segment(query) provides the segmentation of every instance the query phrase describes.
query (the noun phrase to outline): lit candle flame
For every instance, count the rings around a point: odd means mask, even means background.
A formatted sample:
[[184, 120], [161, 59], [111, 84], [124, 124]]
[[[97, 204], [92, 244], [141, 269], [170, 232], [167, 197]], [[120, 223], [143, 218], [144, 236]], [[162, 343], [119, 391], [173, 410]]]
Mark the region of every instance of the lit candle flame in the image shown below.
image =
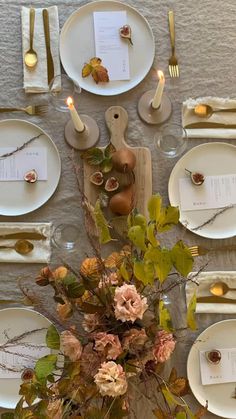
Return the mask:
[[69, 108], [74, 104], [72, 97], [68, 97], [66, 102]]
[[157, 71], [158, 78], [160, 81], [164, 81], [164, 73], [160, 70]]

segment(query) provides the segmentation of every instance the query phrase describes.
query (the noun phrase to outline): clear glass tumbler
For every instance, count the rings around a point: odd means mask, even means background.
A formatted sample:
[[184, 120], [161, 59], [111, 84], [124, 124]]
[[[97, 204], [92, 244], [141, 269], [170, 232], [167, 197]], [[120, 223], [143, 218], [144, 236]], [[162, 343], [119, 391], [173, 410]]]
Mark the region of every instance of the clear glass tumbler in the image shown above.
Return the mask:
[[174, 158], [178, 156], [183, 153], [187, 145], [187, 133], [185, 129], [180, 125], [176, 123], [172, 123], [165, 126], [161, 131], [156, 133], [154, 137], [154, 141], [159, 152], [164, 156], [168, 158]]
[[80, 238], [80, 232], [78, 227], [77, 227], [73, 224], [59, 224], [54, 230], [52, 237], [52, 241], [54, 245], [58, 248], [63, 249], [69, 251], [73, 251], [78, 243]]
[[58, 75], [53, 78], [49, 86], [50, 100], [53, 107], [57, 110], [63, 112], [68, 112], [68, 106], [66, 102], [68, 97], [70, 96], [70, 97], [74, 98], [75, 94], [80, 94], [81, 90], [80, 86], [76, 85], [75, 84], [73, 80], [68, 76], [65, 74], [61, 74], [63, 75]]

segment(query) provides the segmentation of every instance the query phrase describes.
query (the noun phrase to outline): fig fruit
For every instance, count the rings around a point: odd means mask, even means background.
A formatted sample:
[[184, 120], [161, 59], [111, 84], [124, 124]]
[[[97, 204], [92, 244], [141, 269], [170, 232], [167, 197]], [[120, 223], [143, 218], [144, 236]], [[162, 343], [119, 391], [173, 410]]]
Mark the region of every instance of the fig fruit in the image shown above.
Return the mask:
[[105, 185], [105, 189], [108, 193], [109, 192], [117, 190], [119, 186], [119, 182], [118, 182], [117, 178], [113, 177], [111, 177], [106, 181]]
[[90, 176], [90, 182], [94, 184], [95, 185], [99, 186], [103, 184], [104, 180], [103, 175], [103, 173], [99, 171], [95, 172]]
[[126, 187], [120, 192], [115, 194], [111, 199], [109, 203], [109, 207], [112, 212], [118, 215], [128, 215], [132, 210], [134, 206], [134, 188], [133, 184], [131, 184]]
[[113, 153], [112, 158], [113, 168], [122, 173], [127, 173], [133, 171], [134, 168], [136, 164], [136, 157], [134, 153], [130, 150], [126, 148], [122, 148]]
[[38, 177], [38, 176], [37, 172], [33, 169], [31, 170], [26, 172], [24, 176], [24, 180], [28, 183], [35, 183], [37, 181]]
[[132, 46], [133, 44], [131, 37], [131, 27], [127, 24], [123, 26], [119, 29], [120, 35], [123, 38], [128, 39]]
[[221, 352], [219, 350], [213, 349], [215, 350], [207, 351], [205, 354], [208, 362], [212, 363], [213, 364], [219, 364], [221, 359]]
[[205, 179], [205, 177], [202, 173], [198, 172], [194, 172], [190, 171], [187, 169], [184, 170], [187, 171], [190, 175], [191, 180], [193, 184], [198, 186], [202, 185]]

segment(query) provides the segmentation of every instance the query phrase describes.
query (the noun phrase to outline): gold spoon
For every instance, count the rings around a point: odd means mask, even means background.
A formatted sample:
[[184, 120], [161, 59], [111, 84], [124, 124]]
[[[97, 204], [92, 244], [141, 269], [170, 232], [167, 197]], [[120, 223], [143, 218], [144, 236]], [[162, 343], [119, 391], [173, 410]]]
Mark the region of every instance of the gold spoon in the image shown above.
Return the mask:
[[210, 117], [213, 113], [222, 112], [235, 112], [236, 110], [235, 108], [227, 109], [221, 109], [213, 110], [213, 109], [210, 105], [204, 104], [199, 104], [194, 107], [194, 113], [199, 117], [206, 118], [210, 118]]
[[33, 41], [34, 31], [35, 13], [35, 9], [31, 8], [30, 11], [30, 46], [29, 50], [25, 53], [24, 60], [25, 63], [27, 67], [32, 68], [36, 66], [38, 60], [36, 51], [33, 48]]
[[14, 245], [15, 246], [5, 246], [1, 245], [0, 247], [0, 251], [2, 249], [13, 249], [18, 253], [22, 255], [26, 255], [31, 252], [34, 248], [34, 245], [30, 242], [27, 240], [21, 239], [23, 240], [17, 240]]
[[225, 295], [228, 291], [236, 291], [236, 288], [230, 288], [226, 283], [222, 282], [216, 282], [210, 286], [210, 291], [213, 295], [217, 296], [221, 296]]

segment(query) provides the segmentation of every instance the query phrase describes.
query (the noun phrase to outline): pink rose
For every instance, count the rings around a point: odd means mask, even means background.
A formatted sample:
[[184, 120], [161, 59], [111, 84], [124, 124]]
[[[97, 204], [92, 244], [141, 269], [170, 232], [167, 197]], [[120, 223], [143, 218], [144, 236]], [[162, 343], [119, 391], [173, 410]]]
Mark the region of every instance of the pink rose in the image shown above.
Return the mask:
[[122, 345], [124, 349], [129, 351], [131, 353], [135, 353], [143, 350], [145, 348], [143, 348], [145, 344], [148, 340], [148, 336], [147, 336], [144, 328], [140, 330], [132, 328], [124, 333], [124, 336], [122, 341]]
[[122, 395], [127, 391], [127, 382], [125, 373], [121, 365], [116, 364], [113, 360], [102, 364], [94, 378], [95, 383], [96, 383], [102, 396], [106, 396], [115, 397]]
[[120, 287], [117, 287], [115, 291], [114, 301], [115, 303], [115, 315], [117, 320], [121, 320], [122, 322], [129, 321], [134, 322], [137, 318], [142, 319], [144, 313], [148, 307], [146, 297], [142, 297], [137, 291], [135, 285], [129, 285], [125, 284]]
[[96, 313], [92, 314], [84, 314], [84, 319], [82, 323], [82, 325], [85, 331], [88, 332], [93, 332], [100, 324], [100, 319], [98, 314]]
[[170, 357], [175, 348], [176, 343], [172, 333], [170, 333], [166, 332], [168, 331], [162, 330], [157, 333], [155, 342], [153, 350], [153, 354], [156, 361], [162, 363], [168, 360]]
[[65, 331], [61, 333], [60, 341], [61, 339], [61, 349], [64, 355], [69, 357], [70, 360], [74, 362], [80, 359], [82, 352], [82, 346], [79, 340], [69, 331]]
[[104, 332], [100, 332], [95, 335], [95, 350], [98, 352], [104, 353], [105, 354], [107, 359], [111, 359], [115, 360], [122, 352], [122, 349], [118, 336], [112, 334], [108, 334]]

